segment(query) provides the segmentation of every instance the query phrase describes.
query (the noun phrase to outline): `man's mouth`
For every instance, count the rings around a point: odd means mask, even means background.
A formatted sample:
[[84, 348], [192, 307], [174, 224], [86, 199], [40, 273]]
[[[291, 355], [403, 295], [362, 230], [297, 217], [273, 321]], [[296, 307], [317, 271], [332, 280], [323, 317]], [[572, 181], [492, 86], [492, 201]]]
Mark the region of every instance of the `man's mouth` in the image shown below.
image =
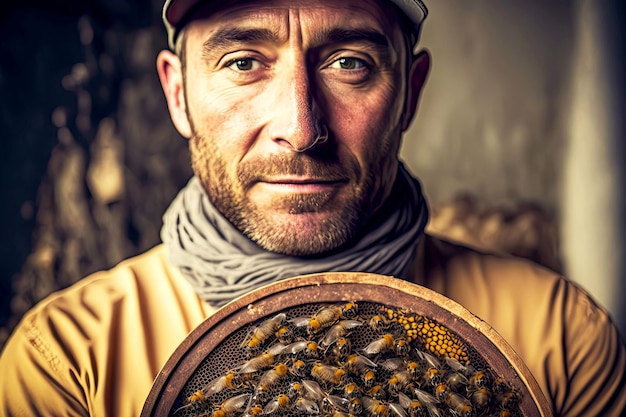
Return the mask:
[[307, 193], [311, 193], [328, 191], [341, 186], [348, 182], [348, 180], [344, 178], [329, 178], [277, 177], [272, 178], [262, 178], [256, 183], [266, 189], [278, 192]]
[[298, 154], [297, 156], [291, 155], [272, 155], [268, 157], [247, 162], [239, 166], [238, 175], [239, 181], [245, 189], [257, 188], [269, 191], [282, 192], [302, 193], [331, 192], [342, 187], [358, 178], [359, 168], [355, 160], [349, 159], [341, 163], [315, 160], [308, 156]]

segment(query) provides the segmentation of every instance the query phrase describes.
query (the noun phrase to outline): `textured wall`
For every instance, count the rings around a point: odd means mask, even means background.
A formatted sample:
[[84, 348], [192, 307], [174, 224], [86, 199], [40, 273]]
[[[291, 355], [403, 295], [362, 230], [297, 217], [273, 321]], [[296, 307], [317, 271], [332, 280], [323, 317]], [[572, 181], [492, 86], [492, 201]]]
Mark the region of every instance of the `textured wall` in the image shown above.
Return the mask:
[[619, 16], [624, 16], [624, 8], [615, 1], [578, 1], [521, 2], [514, 0], [490, 0], [478, 1], [439, 0], [427, 2], [431, 13], [424, 28], [422, 46], [431, 51], [433, 64], [418, 116], [405, 140], [403, 156], [422, 180], [433, 204], [448, 200], [460, 193], [470, 193], [485, 204], [505, 206], [532, 201], [557, 216], [565, 271], [610, 310], [626, 333], [626, 319], [623, 305], [625, 292], [624, 215], [624, 124], [624, 30], [619, 28]]
[[566, 91], [573, 45], [573, 10], [570, 2], [523, 2], [511, 0], [470, 1], [438, 0], [428, 2], [430, 13], [423, 31], [422, 45], [432, 53], [432, 69], [417, 118], [405, 142], [403, 154], [423, 180], [427, 191], [433, 199], [447, 198], [460, 191], [470, 190], [482, 200], [495, 204], [516, 202], [520, 200], [534, 200], [551, 209], [556, 209], [560, 166], [560, 149], [564, 140], [563, 96]]

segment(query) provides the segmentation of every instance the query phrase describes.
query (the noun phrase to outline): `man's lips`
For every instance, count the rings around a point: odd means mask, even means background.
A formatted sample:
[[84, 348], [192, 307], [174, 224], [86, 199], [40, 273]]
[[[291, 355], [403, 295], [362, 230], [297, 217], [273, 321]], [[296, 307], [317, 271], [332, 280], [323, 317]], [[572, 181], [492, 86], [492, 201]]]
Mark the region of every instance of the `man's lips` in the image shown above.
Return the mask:
[[282, 178], [264, 178], [259, 180], [257, 184], [272, 190], [284, 192], [290, 192], [305, 193], [327, 191], [333, 188], [339, 187], [347, 182], [347, 179], [343, 178], [339, 179], [335, 178], [330, 179], [326, 178], [304, 178], [284, 177]]

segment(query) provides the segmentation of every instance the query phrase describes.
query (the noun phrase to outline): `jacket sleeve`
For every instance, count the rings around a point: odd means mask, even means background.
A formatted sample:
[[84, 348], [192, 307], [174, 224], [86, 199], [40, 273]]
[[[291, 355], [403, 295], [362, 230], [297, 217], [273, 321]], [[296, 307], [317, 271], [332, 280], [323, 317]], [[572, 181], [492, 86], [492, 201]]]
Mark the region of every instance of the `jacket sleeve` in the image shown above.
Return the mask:
[[[565, 416], [622, 416], [626, 409], [626, 349], [619, 332], [607, 313], [593, 302], [587, 293], [574, 285], [568, 285], [565, 291], [566, 302], [562, 311], [565, 330], [563, 343], [567, 360], [565, 370], [568, 383], [562, 392], [551, 392], [551, 396], [560, 407], [558, 414]], [[552, 387], [563, 386], [553, 381]]]
[[111, 270], [98, 272], [65, 289], [52, 294], [40, 302], [27, 313], [8, 341], [0, 357], [0, 416], [139, 416], [156, 375], [188, 333], [215, 311], [201, 300], [185, 280], [173, 274], [164, 258], [164, 246], [159, 246], [139, 256], [125, 261]]
[[54, 328], [43, 331], [37, 326], [38, 321], [46, 319], [30, 313], [19, 324], [6, 344], [0, 359], [0, 416], [32, 416], [45, 414], [51, 416], [85, 416], [89, 415], [86, 405], [85, 394], [79, 383], [80, 377], [70, 370], [62, 353], [50, 341], [46, 334]]

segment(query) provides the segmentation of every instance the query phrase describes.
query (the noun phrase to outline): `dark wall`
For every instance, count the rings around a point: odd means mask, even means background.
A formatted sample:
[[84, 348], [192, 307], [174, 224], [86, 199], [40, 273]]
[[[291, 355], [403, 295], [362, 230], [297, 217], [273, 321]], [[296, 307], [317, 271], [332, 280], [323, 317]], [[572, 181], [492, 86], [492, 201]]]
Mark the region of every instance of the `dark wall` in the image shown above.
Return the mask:
[[4, 238], [0, 250], [0, 346], [23, 312], [53, 290], [67, 286], [89, 272], [110, 266], [122, 259], [157, 244], [162, 213], [173, 196], [190, 175], [186, 144], [171, 127], [154, 65], [156, 53], [167, 45], [160, 17], [162, 1], [119, 1], [60, 1], [3, 2], [0, 6], [0, 71], [1, 187], [3, 191], [0, 218]]

